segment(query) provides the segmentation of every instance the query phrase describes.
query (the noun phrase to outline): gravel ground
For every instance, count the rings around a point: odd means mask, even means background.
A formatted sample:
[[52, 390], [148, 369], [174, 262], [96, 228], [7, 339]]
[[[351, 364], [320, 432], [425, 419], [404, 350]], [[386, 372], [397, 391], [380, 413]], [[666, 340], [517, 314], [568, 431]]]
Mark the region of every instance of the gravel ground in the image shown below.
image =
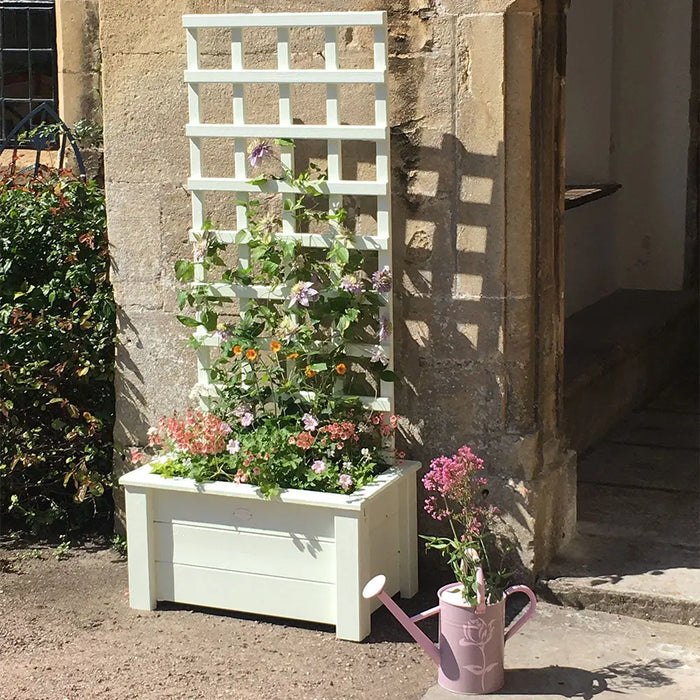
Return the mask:
[[[56, 560], [53, 549], [0, 549], [0, 700], [82, 700], [89, 699], [234, 698], [242, 700], [384, 698], [418, 700], [436, 680], [436, 668], [383, 609], [373, 616], [373, 635], [362, 645], [336, 640], [332, 628], [273, 620], [258, 621], [247, 616], [213, 612], [170, 605], [153, 612], [134, 612], [128, 605], [126, 563], [113, 550], [93, 548], [71, 550], [68, 559]], [[410, 613], [434, 604], [430, 598], [418, 596], [405, 606]]]

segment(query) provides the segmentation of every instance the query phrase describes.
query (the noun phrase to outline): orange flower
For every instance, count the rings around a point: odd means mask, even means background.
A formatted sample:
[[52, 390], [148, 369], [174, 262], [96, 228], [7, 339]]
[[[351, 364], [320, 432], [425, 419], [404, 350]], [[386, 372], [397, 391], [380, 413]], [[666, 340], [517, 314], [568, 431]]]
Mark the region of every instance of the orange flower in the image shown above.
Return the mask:
[[337, 374], [339, 375], [343, 375], [346, 373], [347, 369], [345, 364], [344, 363], [340, 363], [336, 365], [335, 369]]
[[310, 365], [307, 365], [304, 372], [306, 376], [310, 378], [314, 376], [317, 372], [313, 370]]
[[299, 357], [299, 353], [295, 352], [294, 352], [287, 354], [287, 359], [296, 359]]
[[280, 351], [281, 347], [281, 344], [276, 340], [272, 340], [270, 344], [270, 350], [276, 353]]
[[241, 356], [243, 351], [242, 346], [240, 345], [235, 345], [233, 348], [233, 354], [237, 356]]
[[246, 357], [249, 361], [253, 361], [257, 358], [258, 354], [256, 350], [251, 348], [246, 351]]

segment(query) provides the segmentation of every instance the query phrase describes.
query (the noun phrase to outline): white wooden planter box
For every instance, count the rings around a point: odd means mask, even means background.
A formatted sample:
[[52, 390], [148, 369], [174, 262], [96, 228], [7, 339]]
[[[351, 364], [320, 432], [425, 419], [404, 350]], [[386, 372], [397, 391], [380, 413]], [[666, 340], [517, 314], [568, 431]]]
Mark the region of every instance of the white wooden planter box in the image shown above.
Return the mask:
[[167, 479], [151, 473], [148, 464], [121, 477], [120, 484], [125, 487], [130, 605], [136, 609], [153, 609], [162, 600], [335, 625], [337, 638], [360, 641], [370, 633], [371, 603], [360, 596], [364, 584], [379, 572], [387, 575], [386, 593], [410, 597], [417, 592], [416, 472], [420, 463], [408, 461], [380, 475], [375, 482], [349, 495], [285, 489], [278, 499], [264, 499], [254, 486], [221, 482], [199, 484], [186, 478]]

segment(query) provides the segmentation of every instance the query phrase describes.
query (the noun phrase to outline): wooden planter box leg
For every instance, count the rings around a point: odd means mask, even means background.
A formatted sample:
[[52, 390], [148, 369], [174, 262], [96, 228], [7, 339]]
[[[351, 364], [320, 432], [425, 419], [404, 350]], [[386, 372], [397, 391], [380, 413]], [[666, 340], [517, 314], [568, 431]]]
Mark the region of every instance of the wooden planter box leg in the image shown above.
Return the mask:
[[151, 497], [147, 489], [127, 488], [126, 501], [128, 564], [130, 607], [134, 609], [145, 610], [155, 610], [157, 600], [156, 593], [155, 566], [153, 555], [155, 550], [153, 536], [153, 524]]
[[335, 516], [336, 568], [336, 638], [352, 641], [360, 641], [369, 635], [371, 627], [370, 620], [370, 602], [362, 597], [361, 592], [364, 585], [371, 576], [367, 520], [365, 512]]
[[417, 594], [418, 590], [417, 528], [416, 483], [415, 479], [404, 479], [400, 485], [399, 496], [399, 546], [400, 550], [399, 561], [399, 570], [400, 576], [399, 585], [401, 598], [410, 598]]

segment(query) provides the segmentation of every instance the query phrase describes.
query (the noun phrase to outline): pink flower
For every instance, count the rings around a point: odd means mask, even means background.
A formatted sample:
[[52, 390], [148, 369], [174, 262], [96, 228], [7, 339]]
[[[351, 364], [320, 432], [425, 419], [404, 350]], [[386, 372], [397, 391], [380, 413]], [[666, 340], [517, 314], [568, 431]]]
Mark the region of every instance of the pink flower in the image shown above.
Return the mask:
[[339, 477], [339, 484], [343, 489], [348, 490], [353, 486], [354, 482], [352, 478], [349, 474], [341, 474]]
[[321, 474], [328, 468], [325, 462], [321, 460], [317, 460], [311, 465], [311, 469], [317, 474]]
[[219, 427], [219, 432], [220, 432], [225, 435], [229, 434], [233, 432], [232, 428], [228, 423], [222, 422]]
[[131, 448], [130, 453], [130, 460], [132, 464], [138, 464], [143, 457], [143, 453], [139, 451], [138, 448]]
[[235, 439], [231, 439], [227, 444], [226, 449], [231, 454], [235, 454], [240, 451], [240, 444], [239, 440]]
[[243, 415], [240, 419], [241, 425], [244, 427], [248, 427], [253, 423], [254, 417], [252, 413], [248, 412], [243, 414]]
[[296, 444], [300, 449], [305, 450], [310, 449], [314, 442], [314, 436], [309, 432], [300, 432], [296, 437]]
[[481, 501], [482, 487], [488, 482], [479, 473], [483, 468], [483, 461], [471, 452], [469, 446], [462, 446], [453, 457], [440, 456], [432, 461], [430, 470], [423, 478], [423, 484], [428, 494], [424, 508], [431, 517], [437, 520], [450, 518], [467, 532], [477, 535], [481, 533], [487, 517], [494, 512]]
[[303, 424], [306, 431], [314, 431], [318, 427], [319, 423], [315, 416], [306, 412], [302, 417]]

